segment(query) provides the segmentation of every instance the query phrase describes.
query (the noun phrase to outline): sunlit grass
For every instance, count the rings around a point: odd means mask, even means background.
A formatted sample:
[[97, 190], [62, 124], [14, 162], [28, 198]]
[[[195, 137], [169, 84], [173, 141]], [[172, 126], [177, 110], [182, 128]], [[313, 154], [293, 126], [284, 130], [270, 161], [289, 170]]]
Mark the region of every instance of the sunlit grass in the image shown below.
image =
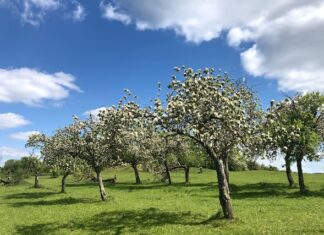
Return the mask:
[[110, 199], [106, 202], [100, 202], [97, 184], [90, 182], [77, 182], [69, 177], [66, 194], [59, 194], [60, 179], [52, 179], [48, 177], [41, 177], [42, 188], [38, 189], [32, 188], [32, 179], [18, 186], [0, 186], [0, 215], [1, 221], [0, 234], [324, 234], [324, 174], [305, 175], [305, 181], [309, 188], [309, 194], [300, 195], [297, 188], [288, 189], [285, 174], [281, 172], [257, 171], [231, 173], [231, 187], [236, 219], [230, 222], [221, 219], [217, 193], [216, 175], [214, 171], [205, 170], [203, 174], [198, 174], [196, 169], [191, 169], [191, 184], [184, 184], [184, 174], [180, 171], [172, 174], [174, 184], [170, 186], [154, 181], [152, 174], [140, 172], [144, 183], [138, 186], [134, 184], [134, 176], [131, 170], [123, 169], [105, 171], [104, 178], [113, 177], [116, 173], [118, 184], [106, 184], [106, 189]]

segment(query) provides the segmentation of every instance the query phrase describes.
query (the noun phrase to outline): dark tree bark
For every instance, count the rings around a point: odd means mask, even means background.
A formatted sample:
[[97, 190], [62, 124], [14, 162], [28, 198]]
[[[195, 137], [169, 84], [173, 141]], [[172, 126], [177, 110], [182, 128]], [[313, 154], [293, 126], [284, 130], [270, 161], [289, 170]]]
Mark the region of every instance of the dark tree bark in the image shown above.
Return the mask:
[[185, 174], [185, 182], [188, 183], [189, 183], [189, 175], [190, 167], [189, 166], [185, 166], [184, 168]]
[[133, 163], [131, 164], [134, 171], [135, 177], [135, 183], [137, 184], [141, 184], [141, 181], [137, 165], [138, 164], [134, 161], [135, 162], [131, 162]]
[[65, 172], [62, 178], [61, 183], [61, 193], [65, 193], [65, 181], [68, 176], [69, 176], [70, 172]]
[[219, 195], [219, 199], [222, 209], [224, 216], [224, 218], [229, 219], [234, 219], [234, 214], [230, 196], [230, 192], [228, 183], [226, 177], [225, 168], [224, 163], [222, 158], [217, 156], [211, 148], [205, 147], [209, 156], [214, 162], [216, 170], [218, 182]]
[[99, 189], [100, 195], [102, 201], [106, 201], [107, 200], [107, 196], [105, 190], [103, 182], [101, 175], [101, 172], [99, 171], [95, 173], [97, 174], [97, 176]]
[[219, 195], [220, 204], [221, 204], [223, 212], [225, 218], [229, 219], [233, 219], [234, 215], [232, 206], [231, 202], [229, 186], [227, 182], [225, 170], [225, 167], [222, 158], [218, 158], [214, 160], [217, 174], [218, 181]]
[[291, 167], [291, 163], [290, 156], [286, 156], [285, 159], [286, 173], [289, 184], [289, 187], [292, 187], [294, 184], [294, 180], [292, 176]]
[[168, 181], [168, 184], [171, 185], [172, 184], [170, 172], [168, 164], [168, 163], [165, 159], [164, 163], [166, 176]]
[[298, 177], [299, 186], [300, 190], [301, 193], [302, 191], [302, 193], [306, 191], [306, 187], [305, 186], [303, 174], [302, 163], [302, 159], [303, 159], [302, 157], [298, 157], [297, 160]]
[[226, 178], [226, 179], [229, 187], [230, 185], [229, 171], [229, 167], [228, 158], [229, 157], [226, 156], [222, 157], [224, 165], [224, 167]]
[[34, 188], [39, 188], [40, 187], [39, 184], [39, 179], [38, 174], [35, 174], [34, 179]]

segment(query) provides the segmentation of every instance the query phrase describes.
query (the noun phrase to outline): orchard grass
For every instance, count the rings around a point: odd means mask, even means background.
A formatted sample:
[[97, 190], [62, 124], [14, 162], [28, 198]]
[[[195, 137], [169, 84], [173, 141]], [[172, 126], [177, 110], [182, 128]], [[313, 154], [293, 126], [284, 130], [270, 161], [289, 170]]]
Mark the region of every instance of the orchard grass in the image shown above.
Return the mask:
[[[214, 170], [204, 170], [203, 174], [198, 174], [198, 169], [190, 169], [190, 184], [184, 184], [184, 171], [172, 172], [173, 185], [168, 185], [154, 181], [154, 176], [148, 173], [140, 172], [143, 184], [135, 186], [133, 170], [127, 168], [118, 168], [103, 172], [103, 179], [111, 178], [117, 175], [117, 184], [105, 183], [108, 201], [104, 202], [100, 201], [98, 186], [93, 182], [75, 181], [70, 175], [67, 180], [66, 193], [60, 193], [60, 178], [53, 179], [48, 176], [40, 177], [41, 188], [33, 189], [33, 177], [16, 186], [0, 186], [0, 215], [1, 221], [0, 234], [138, 234], [234, 234], [324, 234], [324, 174], [305, 174], [305, 181], [309, 191], [303, 195], [298, 192], [298, 188], [288, 188], [285, 172], [261, 171], [231, 172], [230, 178], [235, 219], [231, 221], [222, 219], [220, 206], [217, 193], [216, 174]], [[293, 174], [296, 181], [297, 174]]]

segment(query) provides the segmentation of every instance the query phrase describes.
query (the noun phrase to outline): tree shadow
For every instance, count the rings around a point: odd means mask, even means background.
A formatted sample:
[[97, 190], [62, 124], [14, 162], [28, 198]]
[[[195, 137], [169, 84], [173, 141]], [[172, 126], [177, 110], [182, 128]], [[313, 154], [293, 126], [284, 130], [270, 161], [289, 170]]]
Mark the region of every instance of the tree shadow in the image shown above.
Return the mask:
[[182, 188], [192, 188], [196, 187], [203, 188], [207, 190], [212, 189], [214, 189], [216, 184], [212, 182], [210, 183], [188, 183], [180, 182], [182, 183], [175, 182], [177, 183], [172, 183], [171, 185], [163, 183], [157, 183], [139, 184], [121, 183], [111, 184], [110, 186], [119, 190], [125, 190], [129, 191], [136, 190], [158, 189], [167, 188], [173, 188], [177, 189]]
[[81, 187], [94, 187], [98, 185], [96, 182], [92, 182], [86, 181], [88, 182], [76, 183], [68, 183], [66, 184], [66, 188]]
[[99, 200], [95, 200], [80, 198], [76, 198], [69, 197], [65, 198], [53, 200], [49, 200], [33, 201], [27, 201], [10, 203], [9, 205], [13, 207], [35, 206], [43, 206], [64, 205], [69, 205], [85, 203], [87, 204], [92, 203], [97, 203], [98, 201]]
[[299, 188], [289, 188], [288, 185], [281, 183], [271, 183], [259, 182], [261, 183], [250, 184], [238, 185], [232, 184], [230, 185], [231, 191], [231, 197], [234, 199], [258, 198], [267, 197], [271, 197], [280, 196], [292, 198], [303, 197], [324, 197], [324, 191], [308, 191], [304, 193], [300, 193], [299, 191], [295, 192], [295, 190]]
[[136, 210], [102, 212], [90, 218], [78, 221], [71, 221], [65, 224], [55, 224], [51, 223], [45, 224], [36, 224], [29, 226], [20, 226], [16, 227], [16, 234], [21, 234], [25, 235], [32, 234], [52, 234], [55, 232], [59, 232], [63, 229], [74, 231], [78, 230], [90, 232], [92, 234], [112, 234], [116, 235], [126, 233], [134, 233], [140, 231], [144, 233], [143, 230], [166, 225], [175, 225], [175, 224], [192, 226], [197, 225], [207, 225], [212, 221], [214, 226], [222, 226], [226, 224], [226, 221], [215, 217], [207, 220], [203, 220], [203, 222], [196, 222], [202, 219], [202, 215], [192, 215], [190, 211], [186, 212], [169, 212], [154, 208], [148, 208], [150, 209]]
[[7, 195], [3, 198], [8, 199], [38, 199], [43, 198], [54, 195], [58, 195], [57, 194], [56, 192], [29, 192], [27, 193], [20, 193]]

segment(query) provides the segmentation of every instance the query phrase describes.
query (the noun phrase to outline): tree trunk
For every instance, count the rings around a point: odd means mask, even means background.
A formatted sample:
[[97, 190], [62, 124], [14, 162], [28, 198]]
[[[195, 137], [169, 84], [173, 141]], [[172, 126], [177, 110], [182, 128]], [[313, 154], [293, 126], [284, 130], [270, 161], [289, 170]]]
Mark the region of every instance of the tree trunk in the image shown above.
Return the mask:
[[107, 197], [104, 186], [100, 172], [96, 172], [97, 176], [98, 183], [100, 195], [102, 201], [106, 201], [107, 199]]
[[213, 160], [214, 161], [217, 175], [219, 192], [219, 199], [222, 209], [225, 218], [228, 219], [234, 219], [234, 214], [231, 202], [230, 193], [228, 183], [226, 178], [225, 167], [222, 158], [217, 158], [213, 151], [209, 149], [207, 149], [209, 155]]
[[134, 171], [135, 176], [135, 180], [136, 184], [141, 184], [141, 181], [137, 165], [135, 162], [132, 162], [132, 167]]
[[305, 187], [303, 174], [302, 165], [302, 157], [298, 157], [300, 158], [297, 158], [297, 162], [298, 176], [299, 184], [300, 192], [302, 192], [302, 193], [306, 191], [306, 187]]
[[229, 187], [230, 185], [229, 170], [228, 158], [227, 156], [222, 158], [223, 159], [224, 167], [226, 178], [228, 185]]
[[171, 182], [171, 177], [168, 164], [167, 161], [164, 161], [165, 170], [166, 172], [166, 176], [168, 180], [168, 184], [171, 185], [172, 181]]
[[185, 174], [185, 182], [188, 183], [189, 183], [189, 175], [190, 167], [189, 166], [185, 166], [184, 168]]
[[68, 172], [64, 173], [64, 174], [61, 181], [61, 193], [65, 193], [65, 181], [68, 176], [70, 173], [71, 172]]
[[35, 188], [39, 188], [39, 179], [38, 174], [35, 174], [34, 187]]
[[292, 176], [291, 169], [291, 165], [290, 156], [288, 156], [285, 158], [286, 172], [287, 178], [289, 183], [289, 187], [292, 187], [294, 184], [294, 180]]

